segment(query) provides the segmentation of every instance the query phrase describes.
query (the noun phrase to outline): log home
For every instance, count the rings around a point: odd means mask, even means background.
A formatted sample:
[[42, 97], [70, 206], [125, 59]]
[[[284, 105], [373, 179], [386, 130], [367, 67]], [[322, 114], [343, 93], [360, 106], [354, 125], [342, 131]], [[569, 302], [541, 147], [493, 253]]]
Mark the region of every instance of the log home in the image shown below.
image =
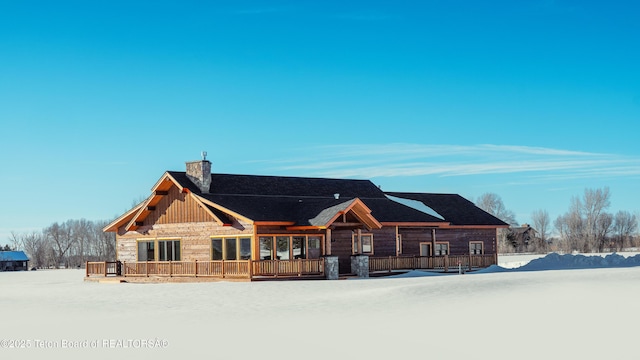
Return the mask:
[[497, 263], [497, 229], [509, 226], [457, 194], [385, 192], [368, 180], [219, 174], [211, 174], [211, 164], [206, 158], [200, 161], [186, 162], [186, 171], [166, 171], [152, 188], [149, 197], [105, 227], [103, 231], [116, 233], [116, 262], [87, 263], [87, 277], [97, 276], [219, 278], [312, 277], [336, 279], [342, 276], [361, 276], [412, 269], [472, 269]]

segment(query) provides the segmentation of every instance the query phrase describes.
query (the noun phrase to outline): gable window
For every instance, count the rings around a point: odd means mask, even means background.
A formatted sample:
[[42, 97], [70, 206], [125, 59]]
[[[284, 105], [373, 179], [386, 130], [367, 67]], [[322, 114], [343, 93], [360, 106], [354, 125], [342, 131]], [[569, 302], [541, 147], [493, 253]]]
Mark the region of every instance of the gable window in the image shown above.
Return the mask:
[[449, 255], [449, 243], [437, 243], [435, 244], [434, 255], [437, 256], [442, 256]]
[[470, 242], [469, 245], [469, 254], [474, 255], [482, 255], [483, 253], [483, 242]]
[[180, 240], [158, 240], [158, 261], [180, 261]]
[[246, 260], [251, 259], [251, 237], [226, 237], [224, 238], [211, 238], [211, 256], [212, 260]]

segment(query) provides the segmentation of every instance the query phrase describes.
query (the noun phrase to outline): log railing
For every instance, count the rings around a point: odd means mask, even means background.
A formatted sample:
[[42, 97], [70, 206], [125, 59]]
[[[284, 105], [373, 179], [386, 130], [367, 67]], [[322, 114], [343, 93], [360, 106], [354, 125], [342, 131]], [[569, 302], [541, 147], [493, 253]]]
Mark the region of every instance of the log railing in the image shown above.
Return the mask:
[[324, 275], [324, 259], [298, 259], [294, 260], [262, 260], [258, 261], [246, 260], [193, 261], [156, 261], [134, 262], [86, 262], [86, 277], [115, 275], [127, 277], [195, 277], [228, 278], [277, 277], [315, 275]]
[[390, 272], [396, 270], [409, 270], [424, 269], [441, 270], [446, 271], [458, 269], [467, 270], [471, 270], [475, 268], [482, 268], [496, 264], [494, 255], [462, 255], [458, 256], [439, 256], [431, 257], [417, 256], [411, 257], [407, 256], [369, 257], [369, 266], [370, 272], [381, 272], [385, 271]]

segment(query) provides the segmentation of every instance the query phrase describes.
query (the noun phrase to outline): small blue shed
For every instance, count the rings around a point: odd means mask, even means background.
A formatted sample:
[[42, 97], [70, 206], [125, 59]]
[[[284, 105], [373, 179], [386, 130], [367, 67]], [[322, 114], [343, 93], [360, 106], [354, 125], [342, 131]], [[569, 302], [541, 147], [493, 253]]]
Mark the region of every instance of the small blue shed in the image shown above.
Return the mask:
[[0, 251], [0, 271], [24, 271], [28, 270], [28, 263], [29, 259], [26, 254], [22, 251]]

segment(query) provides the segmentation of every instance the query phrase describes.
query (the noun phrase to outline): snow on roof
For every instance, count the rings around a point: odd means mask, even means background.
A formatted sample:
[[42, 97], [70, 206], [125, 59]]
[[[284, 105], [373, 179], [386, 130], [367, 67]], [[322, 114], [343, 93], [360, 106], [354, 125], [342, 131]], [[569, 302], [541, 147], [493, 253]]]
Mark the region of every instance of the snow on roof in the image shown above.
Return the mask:
[[393, 201], [409, 207], [440, 219], [445, 221], [445, 218], [430, 207], [429, 207], [420, 201], [402, 198], [397, 197], [385, 194], [387, 198]]

